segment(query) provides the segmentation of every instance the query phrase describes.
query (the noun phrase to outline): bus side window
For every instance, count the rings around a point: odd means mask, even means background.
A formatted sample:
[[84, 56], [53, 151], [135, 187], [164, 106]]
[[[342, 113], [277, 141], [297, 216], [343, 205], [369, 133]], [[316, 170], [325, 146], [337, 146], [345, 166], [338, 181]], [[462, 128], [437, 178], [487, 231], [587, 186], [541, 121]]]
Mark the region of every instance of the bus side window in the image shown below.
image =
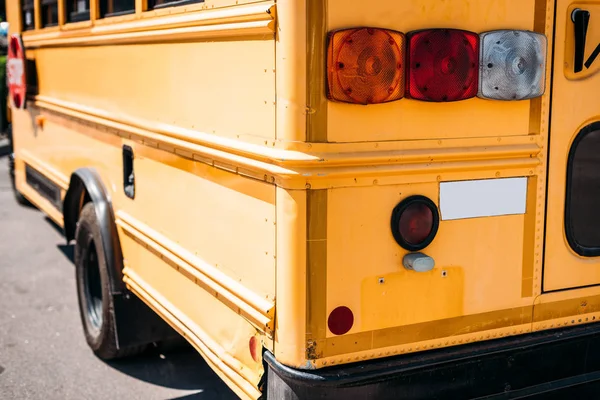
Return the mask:
[[41, 0], [41, 24], [42, 28], [46, 27], [57, 26], [58, 24], [58, 4], [57, 0]]
[[195, 3], [203, 3], [205, 0], [148, 0], [148, 8], [149, 10], [162, 8], [176, 6], [185, 5]]
[[21, 6], [22, 10], [23, 30], [31, 30], [35, 29], [34, 14], [34, 0], [22, 0]]
[[66, 4], [67, 12], [66, 18], [68, 22], [76, 22], [88, 20], [90, 19], [90, 11], [89, 0], [68, 0]]
[[102, 17], [108, 17], [129, 14], [135, 12], [135, 0], [100, 0], [100, 12]]

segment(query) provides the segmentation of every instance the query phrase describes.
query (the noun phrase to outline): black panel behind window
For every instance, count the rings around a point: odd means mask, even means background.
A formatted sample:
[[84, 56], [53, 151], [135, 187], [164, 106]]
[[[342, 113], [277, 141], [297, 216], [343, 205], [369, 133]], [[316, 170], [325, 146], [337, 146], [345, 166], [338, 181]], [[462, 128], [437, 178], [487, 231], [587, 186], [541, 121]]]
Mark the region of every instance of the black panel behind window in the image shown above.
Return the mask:
[[35, 29], [34, 16], [34, 0], [23, 0], [21, 4], [22, 10], [23, 30], [30, 30]]
[[66, 0], [67, 13], [66, 17], [68, 22], [76, 22], [88, 20], [90, 19], [90, 13], [89, 0]]
[[174, 6], [178, 6], [190, 4], [195, 3], [201, 3], [205, 0], [148, 0], [148, 9], [155, 9]]
[[100, 12], [102, 17], [107, 17], [128, 14], [135, 12], [135, 0], [100, 0]]
[[581, 256], [600, 256], [600, 122], [595, 122], [581, 130], [574, 142], [570, 151], [567, 172], [567, 185], [565, 219], [566, 236], [572, 249]]
[[57, 0], [41, 0], [41, 23], [42, 27], [47, 27], [54, 26], [58, 25], [58, 5]]

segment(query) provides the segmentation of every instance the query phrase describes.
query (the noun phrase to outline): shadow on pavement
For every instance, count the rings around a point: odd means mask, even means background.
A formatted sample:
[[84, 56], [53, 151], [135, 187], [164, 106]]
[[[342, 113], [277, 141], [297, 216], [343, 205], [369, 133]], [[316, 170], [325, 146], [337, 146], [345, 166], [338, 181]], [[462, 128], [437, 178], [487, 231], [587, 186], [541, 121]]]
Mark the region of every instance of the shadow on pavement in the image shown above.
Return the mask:
[[72, 263], [74, 263], [74, 245], [70, 244], [69, 245], [65, 244], [61, 244], [57, 245], [57, 247], [66, 258]]
[[189, 345], [179, 349], [162, 352], [158, 349], [151, 349], [139, 356], [134, 358], [109, 362], [107, 364], [120, 372], [140, 380], [161, 386], [182, 390], [197, 390], [202, 392], [181, 397], [181, 399], [207, 398], [222, 399], [236, 399], [235, 395], [226, 386], [215, 374], [198, 353]]
[[9, 155], [10, 151], [9, 145], [7, 144], [5, 145], [0, 145], [0, 158], [4, 157]]

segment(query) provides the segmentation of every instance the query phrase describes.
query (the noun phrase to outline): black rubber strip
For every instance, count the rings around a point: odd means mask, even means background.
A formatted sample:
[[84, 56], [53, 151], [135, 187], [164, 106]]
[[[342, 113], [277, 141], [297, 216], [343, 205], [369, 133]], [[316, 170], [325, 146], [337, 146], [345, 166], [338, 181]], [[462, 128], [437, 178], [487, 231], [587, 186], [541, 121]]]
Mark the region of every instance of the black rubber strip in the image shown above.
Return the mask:
[[587, 70], [595, 60], [600, 53], [600, 42], [596, 47], [592, 54], [590, 56], [585, 63], [585, 66]]

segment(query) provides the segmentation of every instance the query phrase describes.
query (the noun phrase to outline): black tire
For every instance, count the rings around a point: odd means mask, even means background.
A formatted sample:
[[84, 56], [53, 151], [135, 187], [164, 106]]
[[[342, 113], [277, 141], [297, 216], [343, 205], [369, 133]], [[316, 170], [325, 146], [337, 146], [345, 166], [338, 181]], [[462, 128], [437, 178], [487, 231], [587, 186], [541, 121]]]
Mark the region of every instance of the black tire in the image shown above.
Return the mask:
[[76, 280], [80, 314], [84, 333], [88, 345], [98, 357], [104, 360], [110, 360], [138, 354], [145, 350], [146, 346], [135, 346], [118, 349], [116, 334], [116, 323], [113, 300], [109, 291], [110, 279], [104, 254], [101, 233], [93, 202], [88, 202], [81, 211], [75, 234], [75, 258]]
[[9, 144], [9, 148], [10, 152], [8, 158], [10, 179], [14, 196], [17, 203], [23, 206], [32, 207], [33, 205], [16, 189], [15, 174], [14, 151], [14, 147], [12, 137], [12, 124], [9, 124], [7, 130]]

